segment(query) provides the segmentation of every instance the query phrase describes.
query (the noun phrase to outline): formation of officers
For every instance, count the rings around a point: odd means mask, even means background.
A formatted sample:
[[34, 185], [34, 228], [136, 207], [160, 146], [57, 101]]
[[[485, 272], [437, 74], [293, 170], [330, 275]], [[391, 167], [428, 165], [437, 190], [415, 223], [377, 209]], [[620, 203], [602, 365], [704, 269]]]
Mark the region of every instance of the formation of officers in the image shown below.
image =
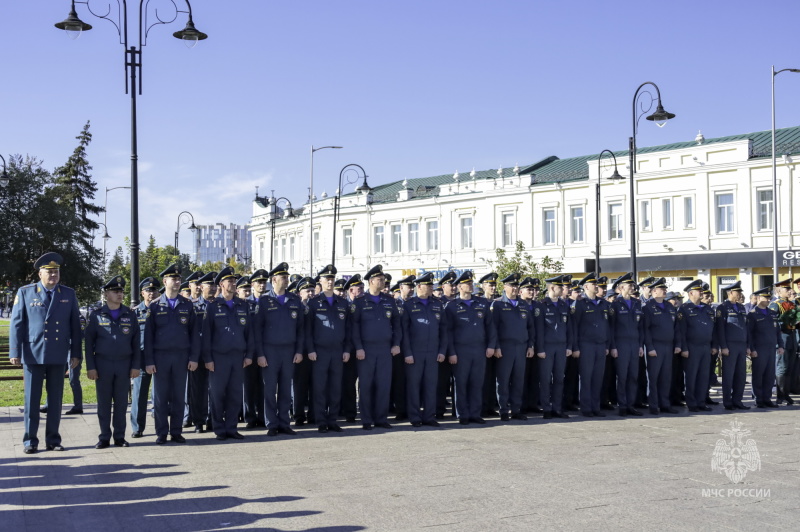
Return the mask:
[[[229, 266], [219, 272], [192, 272], [184, 282], [177, 264], [140, 283], [142, 302], [133, 310], [122, 305], [125, 280], [116, 276], [103, 286], [107, 304], [90, 314], [85, 331], [87, 377], [96, 381], [100, 435], [96, 447], [125, 446], [127, 394], [131, 378], [134, 383], [130, 418], [133, 438], [143, 437], [151, 382], [157, 444], [186, 442], [181, 431], [191, 425], [196, 432], [212, 431], [218, 440], [245, 438], [237, 429], [240, 420], [250, 429], [266, 427], [268, 436], [296, 434], [289, 424], [315, 423], [321, 433], [342, 431], [340, 417], [353, 424], [359, 415], [363, 430], [390, 429], [389, 414], [414, 426], [438, 426], [448, 407], [447, 396], [453, 397], [453, 413], [462, 425], [486, 423], [485, 417], [524, 420], [533, 411], [547, 419], [571, 417], [566, 412], [578, 409], [584, 417], [604, 417], [614, 403], [619, 415], [676, 414], [680, 405], [692, 412], [712, 410], [709, 389], [717, 358], [721, 358], [723, 403], [726, 410], [749, 409], [743, 402], [747, 357], [751, 358], [753, 392], [757, 408], [777, 408], [771, 397], [778, 364], [778, 402], [791, 403], [786, 380], [795, 364], [797, 314], [791, 299], [791, 281], [776, 284], [778, 299], [771, 301], [772, 286], [756, 292], [747, 309], [739, 282], [725, 287], [728, 300], [715, 307], [708, 285], [697, 279], [684, 288], [689, 300], [667, 290], [665, 278], [650, 278], [638, 283], [628, 273], [611, 282], [593, 272], [576, 281], [566, 274], [544, 280], [512, 274], [502, 279], [502, 294], [497, 293], [498, 274], [490, 273], [475, 282], [472, 271], [450, 272], [435, 284], [432, 273], [400, 279], [393, 286], [380, 265], [337, 282], [337, 269], [329, 264], [315, 277], [290, 279], [287, 263], [281, 263], [270, 271], [258, 270], [248, 277], [237, 276]], [[49, 355], [53, 345], [77, 364], [81, 358], [74, 292], [48, 278], [63, 262], [52, 252], [36, 262], [42, 282], [22, 288], [12, 317], [11, 360], [26, 366], [25, 452], [37, 452], [38, 404], [46, 371], [37, 366], [64, 363]], [[59, 402], [48, 410], [47, 447], [61, 449], [57, 418], [51, 424], [50, 413], [59, 412], [60, 395], [47, 377], [49, 399]], [[62, 326], [46, 296], [55, 288], [69, 316]], [[68, 338], [64, 346], [54, 334]]]

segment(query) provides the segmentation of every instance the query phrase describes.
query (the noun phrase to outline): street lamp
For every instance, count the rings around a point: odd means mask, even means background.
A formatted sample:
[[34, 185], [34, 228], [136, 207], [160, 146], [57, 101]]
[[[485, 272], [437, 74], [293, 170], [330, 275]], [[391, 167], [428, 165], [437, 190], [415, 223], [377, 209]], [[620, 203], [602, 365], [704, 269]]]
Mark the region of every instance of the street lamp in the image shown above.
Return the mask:
[[270, 271], [273, 267], [273, 255], [275, 244], [275, 225], [279, 210], [278, 203], [281, 201], [285, 201], [286, 208], [285, 209], [285, 218], [290, 219], [295, 217], [290, 201], [284, 197], [276, 198], [273, 197], [269, 198], [269, 202], [272, 207], [271, 218], [270, 220], [271, 228], [270, 264]]
[[[72, 0], [69, 15], [64, 21], [55, 24], [56, 28], [66, 31], [70, 38], [75, 39], [84, 31], [92, 30], [92, 26], [82, 21], [76, 13], [75, 4], [84, 4], [93, 16], [106, 20], [113, 24], [117, 30], [120, 42], [124, 47], [124, 61], [126, 72], [130, 79], [126, 81], [126, 94], [131, 94], [131, 281], [130, 288], [132, 308], [139, 303], [139, 247], [138, 200], [138, 152], [136, 100], [137, 93], [142, 95], [142, 83], [141, 79], [143, 46], [146, 46], [148, 33], [154, 26], [174, 22], [180, 13], [188, 14], [188, 22], [183, 30], [173, 33], [173, 36], [184, 41], [190, 47], [207, 38], [206, 34], [195, 29], [192, 17], [192, 8], [189, 0], [184, 0], [189, 11], [182, 10], [172, 1], [176, 13], [171, 20], [161, 18], [156, 11], [156, 21], [148, 26], [147, 17], [147, 6], [150, 0], [140, 0], [139, 7], [138, 27], [139, 31], [138, 46], [129, 46], [128, 35], [128, 13], [126, 0], [118, 1], [117, 18], [108, 17], [112, 11], [110, 7], [105, 15], [95, 13], [89, 5], [91, 0], [79, 1]], [[137, 70], [139, 74], [137, 87]]]
[[[179, 242], [179, 233], [181, 225], [185, 224], [187, 223], [185, 215], [189, 215], [188, 216], [191, 221], [191, 225], [188, 229], [194, 233], [197, 229], [194, 220], [193, 215], [187, 211], [183, 211], [178, 215], [177, 226], [175, 234], [175, 245], [176, 253], [180, 259]], [[180, 222], [183, 216], [184, 221]]]
[[313, 202], [314, 198], [313, 185], [314, 152], [325, 149], [342, 149], [342, 146], [326, 146], [315, 148], [312, 144], [310, 153], [311, 159], [310, 186], [309, 191], [309, 208], [310, 220], [309, 243], [309, 275], [314, 278], [313, 263], [314, 248], [313, 229]]
[[4, 188], [8, 186], [10, 179], [7, 172], [6, 162], [3, 156], [0, 154], [0, 159], [2, 159], [3, 165], [3, 171], [0, 175], [0, 188]]
[[[126, 186], [119, 186], [117, 187], [106, 187], [105, 190], [104, 216], [104, 226], [107, 222], [107, 204], [108, 192], [113, 190], [120, 189], [129, 189], [132, 187]], [[104, 240], [103, 255], [103, 266], [105, 271], [106, 263], [106, 249], [107, 239]]]
[[774, 65], [772, 67], [772, 103], [771, 107], [772, 113], [772, 130], [771, 134], [772, 152], [772, 186], [773, 210], [773, 284], [779, 282], [778, 249], [778, 209], [779, 203], [777, 193], [776, 151], [776, 130], [775, 107], [775, 77], [782, 72], [789, 72], [800, 73], [800, 69], [789, 68], [776, 71]]
[[625, 179], [619, 173], [617, 167], [617, 162], [614, 153], [609, 150], [604, 149], [598, 157], [598, 180], [596, 186], [596, 231], [595, 254], [595, 267], [594, 271], [598, 274], [601, 273], [600, 258], [600, 247], [601, 233], [600, 229], [601, 213], [601, 184], [602, 172], [601, 161], [604, 154], [607, 153], [612, 156], [614, 163], [614, 173], [608, 178], [614, 182]]
[[[332, 246], [332, 259], [331, 264], [335, 265], [336, 255], [336, 246], [337, 224], [339, 212], [341, 193], [344, 186], [355, 183], [359, 180], [363, 178], [363, 185], [356, 190], [367, 194], [371, 193], [371, 189], [367, 183], [367, 175], [362, 167], [354, 162], [343, 167], [340, 172], [339, 183], [334, 200], [333, 231]], [[348, 181], [343, 183], [344, 174], [348, 172], [354, 172], [355, 176], [352, 180], [348, 176]], [[357, 168], [362, 172], [359, 176]]]
[[[634, 177], [636, 165], [636, 137], [638, 130], [638, 120], [652, 109], [653, 103], [657, 102], [656, 111], [650, 115], [646, 116], [647, 120], [654, 122], [660, 127], [664, 126], [667, 120], [674, 118], [675, 114], [665, 111], [662, 104], [660, 90], [656, 84], [648, 81], [640, 85], [635, 92], [632, 105], [633, 127], [633, 136], [629, 138], [630, 165], [630, 227], [631, 269], [634, 281], [638, 279], [636, 248], [636, 215], [635, 194]], [[650, 104], [645, 108], [643, 103], [639, 102], [639, 113], [637, 117], [637, 104], [641, 89], [647, 85], [651, 85], [656, 91], [658, 98], [654, 99], [649, 91], [643, 91], [642, 95], [647, 94], [650, 98]]]

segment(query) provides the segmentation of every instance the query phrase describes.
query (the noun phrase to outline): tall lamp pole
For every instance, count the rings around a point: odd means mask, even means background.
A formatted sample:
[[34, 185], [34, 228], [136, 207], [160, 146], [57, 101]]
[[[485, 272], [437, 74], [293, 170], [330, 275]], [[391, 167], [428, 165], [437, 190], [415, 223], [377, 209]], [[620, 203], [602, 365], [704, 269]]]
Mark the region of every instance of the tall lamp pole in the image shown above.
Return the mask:
[[602, 170], [601, 161], [604, 154], [607, 153], [612, 156], [614, 163], [614, 173], [608, 178], [614, 182], [625, 179], [619, 173], [617, 167], [617, 162], [614, 153], [609, 150], [605, 149], [598, 155], [598, 180], [596, 186], [596, 223], [595, 256], [595, 273], [600, 274], [602, 270], [600, 264], [600, 249], [601, 233], [600, 229], [601, 213], [601, 188]]
[[314, 164], [314, 152], [326, 149], [342, 149], [342, 146], [323, 146], [315, 149], [313, 145], [311, 146], [310, 157], [311, 161], [309, 197], [309, 212], [310, 216], [309, 239], [309, 275], [314, 278], [313, 263], [314, 246], [313, 231], [313, 201], [314, 197], [313, 186]]
[[[105, 190], [104, 215], [104, 220], [103, 224], [106, 228], [106, 235], [107, 233], [107, 204], [108, 192], [113, 190], [120, 189], [130, 189], [130, 186], [119, 186], [117, 187], [106, 187]], [[106, 261], [107, 257], [106, 248], [107, 240], [109, 239], [104, 239], [103, 256], [103, 268], [105, 271], [106, 265]]]
[[782, 72], [789, 72], [800, 73], [800, 69], [789, 68], [776, 71], [774, 65], [772, 67], [772, 102], [771, 106], [772, 116], [772, 130], [771, 134], [772, 154], [772, 186], [773, 210], [773, 284], [779, 281], [778, 241], [778, 210], [779, 204], [777, 192], [776, 147], [776, 126], [775, 103], [775, 77]]
[[[183, 215], [188, 215], [191, 221], [191, 224], [189, 228], [193, 233], [197, 230], [193, 216], [189, 211], [183, 211], [178, 215], [176, 232], [175, 233], [175, 248], [179, 258], [180, 258], [179, 241], [179, 233], [181, 225], [186, 223], [186, 217]], [[181, 220], [183, 216], [183, 224]]]
[[[363, 178], [364, 182], [362, 186], [357, 189], [365, 193], [369, 193], [371, 189], [367, 183], [367, 175], [362, 167], [354, 162], [343, 167], [340, 172], [339, 183], [334, 200], [333, 231], [332, 244], [332, 257], [331, 264], [335, 265], [336, 255], [336, 246], [337, 224], [339, 213], [341, 193], [344, 186], [354, 183]], [[348, 181], [343, 184], [343, 178], [346, 172], [355, 172], [355, 177], [352, 181], [348, 176]], [[357, 168], [362, 172], [359, 176]]]
[[3, 170], [1, 175], [0, 173], [0, 188], [4, 188], [8, 186], [10, 179], [7, 172], [6, 162], [3, 156], [0, 153], [0, 159], [3, 163]]
[[[109, 5], [106, 14], [99, 14], [93, 11], [90, 5], [91, 0], [81, 1], [72, 0], [70, 12], [65, 20], [55, 24], [56, 28], [66, 31], [71, 40], [77, 39], [83, 31], [91, 30], [92, 26], [82, 21], [76, 13], [75, 4], [84, 4], [92, 16], [111, 22], [117, 30], [120, 43], [124, 48], [124, 61], [126, 72], [130, 79], [126, 81], [126, 94], [131, 94], [131, 281], [130, 285], [132, 306], [139, 304], [139, 247], [138, 200], [138, 165], [136, 95], [142, 93], [142, 83], [141, 79], [143, 46], [146, 46], [148, 33], [154, 26], [174, 22], [180, 13], [188, 14], [188, 20], [184, 29], [173, 33], [174, 37], [183, 40], [188, 47], [194, 47], [199, 41], [207, 38], [206, 34], [196, 30], [192, 17], [192, 9], [189, 0], [184, 0], [189, 11], [182, 10], [172, 1], [175, 11], [172, 19], [161, 18], [156, 10], [156, 21], [148, 25], [147, 16], [147, 5], [150, 0], [140, 0], [139, 7], [138, 27], [139, 31], [138, 46], [129, 46], [128, 35], [128, 12], [126, 0], [117, 0], [118, 6], [116, 18], [109, 17], [112, 11]], [[137, 71], [139, 75], [137, 86]]]
[[286, 197], [275, 198], [269, 198], [269, 202], [272, 207], [271, 217], [270, 221], [271, 227], [270, 263], [270, 271], [273, 267], [273, 254], [275, 246], [275, 225], [278, 214], [278, 202], [285, 201], [286, 207], [285, 211], [286, 213], [286, 218], [294, 218], [294, 214], [291, 203]]
[[[667, 120], [674, 118], [675, 114], [665, 111], [662, 104], [660, 90], [656, 84], [648, 81], [640, 85], [635, 92], [632, 105], [633, 125], [633, 135], [629, 138], [630, 168], [629, 184], [630, 188], [630, 233], [631, 269], [634, 281], [638, 282], [638, 276], [636, 250], [636, 214], [634, 177], [636, 165], [636, 137], [638, 130], [638, 120], [652, 109], [653, 103], [657, 102], [656, 111], [650, 115], [646, 116], [646, 120], [655, 122], [659, 127], [663, 127]], [[650, 98], [649, 105], [645, 108], [643, 102], [638, 102], [640, 91], [641, 95], [647, 94]], [[649, 91], [641, 91], [647, 85], [652, 86], [656, 91], [657, 97], [654, 99]], [[637, 101], [639, 106], [637, 115]]]

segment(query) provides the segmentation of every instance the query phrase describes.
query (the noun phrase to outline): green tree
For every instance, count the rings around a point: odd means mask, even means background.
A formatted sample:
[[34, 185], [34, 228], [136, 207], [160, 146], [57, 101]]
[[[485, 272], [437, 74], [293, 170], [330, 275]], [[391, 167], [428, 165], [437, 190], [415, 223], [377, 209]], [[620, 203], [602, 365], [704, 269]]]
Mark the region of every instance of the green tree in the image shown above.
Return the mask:
[[[525, 250], [525, 244], [521, 241], [516, 241], [513, 254], [509, 254], [506, 249], [500, 248], [495, 249], [495, 259], [486, 260], [488, 263], [497, 274], [500, 280], [513, 273], [518, 273], [523, 277], [538, 277], [544, 286], [545, 279], [561, 272], [563, 268], [563, 263], [548, 256], [543, 257], [541, 261], [536, 262], [530, 254]], [[503, 283], [498, 283], [501, 287]]]

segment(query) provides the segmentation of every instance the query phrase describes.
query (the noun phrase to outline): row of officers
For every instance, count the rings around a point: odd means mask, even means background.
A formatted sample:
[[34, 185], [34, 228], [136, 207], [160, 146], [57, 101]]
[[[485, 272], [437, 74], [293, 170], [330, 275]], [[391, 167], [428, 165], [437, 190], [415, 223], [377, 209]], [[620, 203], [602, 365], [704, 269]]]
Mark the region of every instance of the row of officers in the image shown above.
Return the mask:
[[[674, 414], [683, 400], [691, 413], [711, 409], [707, 404], [712, 357], [721, 356], [723, 399], [726, 410], [749, 409], [743, 403], [746, 356], [752, 360], [753, 391], [758, 408], [777, 407], [771, 396], [777, 357], [796, 356], [794, 324], [786, 322], [783, 298], [771, 304], [769, 287], [757, 292], [758, 306], [746, 313], [739, 283], [725, 287], [729, 300], [714, 308], [707, 301], [708, 286], [695, 280], [685, 288], [689, 301], [680, 304], [662, 279], [648, 279], [639, 286], [629, 273], [613, 281], [610, 297], [605, 297], [608, 281], [591, 272], [577, 282], [577, 295], [570, 275], [558, 275], [545, 280], [546, 297], [538, 300], [539, 279], [512, 274], [502, 280], [502, 294], [497, 297], [497, 274], [491, 273], [478, 280], [484, 296], [475, 295], [473, 273], [449, 274], [435, 286], [432, 273], [401, 279], [389, 290], [380, 264], [339, 284], [345, 296], [336, 294], [336, 267], [328, 264], [315, 279], [302, 278], [291, 285], [286, 262], [268, 271], [260, 270], [239, 279], [231, 269], [188, 276], [189, 298], [180, 294], [183, 282], [177, 264], [161, 271], [162, 295], [158, 295], [159, 281], [151, 277], [141, 282], [143, 301], [135, 310], [121, 305], [125, 281], [117, 276], [103, 286], [108, 303], [90, 315], [85, 332], [87, 375], [97, 382], [100, 437], [96, 447], [125, 446], [128, 379], [135, 379], [131, 415], [133, 437], [141, 437], [145, 429], [148, 393], [152, 380], [156, 443], [181, 442], [188, 381], [189, 417], [197, 432], [212, 430], [219, 440], [244, 438], [236, 429], [241, 416], [249, 428], [266, 426], [268, 436], [296, 433], [289, 425], [293, 402], [295, 425], [314, 420], [320, 432], [341, 431], [339, 415], [353, 423], [359, 412], [363, 429], [388, 428], [390, 411], [415, 426], [438, 426], [452, 385], [455, 413], [461, 424], [483, 423], [488, 415], [499, 415], [502, 421], [527, 419], [526, 412], [542, 411], [545, 418], [565, 418], [574, 401], [584, 417], [604, 417], [603, 405], [615, 401], [620, 415], [642, 415], [636, 404], [646, 404], [651, 414]], [[644, 369], [646, 397], [640, 398], [640, 370]], [[26, 452], [32, 441], [26, 431]], [[191, 290], [201, 291], [194, 302]]]

